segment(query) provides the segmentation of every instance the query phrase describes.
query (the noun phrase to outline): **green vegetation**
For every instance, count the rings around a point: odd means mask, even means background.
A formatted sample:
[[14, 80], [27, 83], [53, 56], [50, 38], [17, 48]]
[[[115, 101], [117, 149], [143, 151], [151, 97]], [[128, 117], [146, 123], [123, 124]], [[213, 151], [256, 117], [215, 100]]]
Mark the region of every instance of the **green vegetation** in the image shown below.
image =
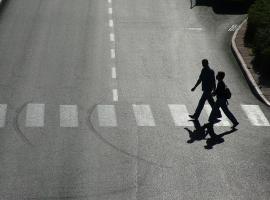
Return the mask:
[[248, 25], [245, 40], [246, 38], [246, 43], [252, 48], [255, 55], [255, 62], [256, 68], [260, 71], [262, 75], [264, 75], [268, 76], [268, 75], [270, 71], [270, 0], [256, 0], [254, 4], [250, 7], [248, 14]]

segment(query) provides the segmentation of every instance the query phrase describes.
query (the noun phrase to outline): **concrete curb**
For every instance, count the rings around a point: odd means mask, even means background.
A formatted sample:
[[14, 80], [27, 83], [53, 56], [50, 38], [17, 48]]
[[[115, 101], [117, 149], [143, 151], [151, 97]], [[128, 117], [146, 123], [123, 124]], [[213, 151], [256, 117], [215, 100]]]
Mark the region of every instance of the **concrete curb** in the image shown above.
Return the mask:
[[241, 67], [243, 72], [244, 72], [245, 77], [247, 78], [248, 82], [252, 89], [267, 106], [270, 106], [270, 103], [264, 95], [257, 84], [249, 70], [248, 71], [247, 65], [244, 60], [237, 47], [236, 42], [236, 38], [239, 31], [242, 27], [243, 25], [247, 20], [246, 18], [240, 25], [234, 33], [232, 39], [232, 48], [233, 52], [237, 59]]

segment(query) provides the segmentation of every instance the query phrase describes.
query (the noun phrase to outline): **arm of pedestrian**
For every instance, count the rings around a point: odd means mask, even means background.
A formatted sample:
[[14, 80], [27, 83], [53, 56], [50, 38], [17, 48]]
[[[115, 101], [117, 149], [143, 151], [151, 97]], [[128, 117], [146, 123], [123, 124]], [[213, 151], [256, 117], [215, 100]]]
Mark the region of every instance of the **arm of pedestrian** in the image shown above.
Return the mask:
[[191, 91], [195, 91], [195, 90], [197, 87], [201, 82], [201, 78], [199, 78], [195, 85], [191, 90]]

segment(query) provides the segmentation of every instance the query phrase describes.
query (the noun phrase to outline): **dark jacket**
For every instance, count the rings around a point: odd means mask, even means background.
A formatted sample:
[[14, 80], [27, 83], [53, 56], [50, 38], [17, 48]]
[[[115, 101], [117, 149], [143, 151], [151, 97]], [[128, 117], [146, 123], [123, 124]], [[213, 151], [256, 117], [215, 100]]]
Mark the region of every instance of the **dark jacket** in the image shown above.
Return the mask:
[[225, 84], [223, 81], [219, 81], [217, 85], [217, 87], [213, 94], [217, 96], [217, 99], [224, 99], [224, 100], [226, 99], [225, 94], [226, 85]]
[[200, 82], [201, 80], [202, 86], [202, 90], [205, 91], [211, 92], [212, 90], [216, 89], [215, 73], [214, 72], [210, 67], [204, 67], [201, 71], [201, 73], [199, 77]]

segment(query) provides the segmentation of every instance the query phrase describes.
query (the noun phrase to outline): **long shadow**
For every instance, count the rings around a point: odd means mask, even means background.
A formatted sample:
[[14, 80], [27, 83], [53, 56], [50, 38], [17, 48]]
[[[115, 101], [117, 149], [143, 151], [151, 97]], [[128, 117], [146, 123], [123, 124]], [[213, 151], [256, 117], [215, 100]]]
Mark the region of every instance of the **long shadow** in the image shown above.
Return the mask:
[[[204, 148], [210, 150], [211, 148], [212, 150], [215, 145], [223, 143], [225, 141], [223, 137], [237, 131], [237, 129], [232, 129], [230, 130], [217, 135], [214, 131], [213, 125], [210, 124], [206, 124], [202, 126], [198, 120], [192, 120], [194, 124], [194, 130], [192, 130], [188, 128], [183, 128], [188, 131], [190, 139], [186, 142], [190, 144], [196, 141], [206, 140], [206, 144], [204, 147]], [[209, 133], [210, 136], [211, 137], [206, 139], [206, 137]]]
[[204, 148], [210, 150], [211, 148], [212, 150], [215, 145], [223, 143], [225, 141], [223, 137], [226, 135], [228, 135], [232, 133], [237, 131], [237, 129], [232, 129], [229, 131], [224, 132], [220, 134], [219, 135], [215, 134], [213, 130], [209, 129], [211, 130], [207, 130], [209, 131], [213, 131], [213, 133], [210, 133], [215, 135], [213, 136], [212, 136], [206, 140], [206, 146], [205, 144]]
[[246, 3], [241, 3], [231, 2], [223, 0], [196, 0], [196, 4], [193, 3], [193, 6], [191, 3], [191, 8], [195, 7], [196, 6], [207, 6], [212, 7], [214, 12], [217, 14], [233, 14], [237, 15], [242, 14], [246, 14], [248, 10], [248, 9], [252, 3], [252, 0]]
[[205, 140], [206, 137], [208, 133], [206, 132], [205, 127], [200, 124], [199, 120], [190, 120], [194, 123], [194, 127], [195, 129], [193, 131], [188, 128], [183, 128], [188, 131], [190, 139], [186, 142], [189, 143], [193, 143], [194, 141], [198, 141]]

